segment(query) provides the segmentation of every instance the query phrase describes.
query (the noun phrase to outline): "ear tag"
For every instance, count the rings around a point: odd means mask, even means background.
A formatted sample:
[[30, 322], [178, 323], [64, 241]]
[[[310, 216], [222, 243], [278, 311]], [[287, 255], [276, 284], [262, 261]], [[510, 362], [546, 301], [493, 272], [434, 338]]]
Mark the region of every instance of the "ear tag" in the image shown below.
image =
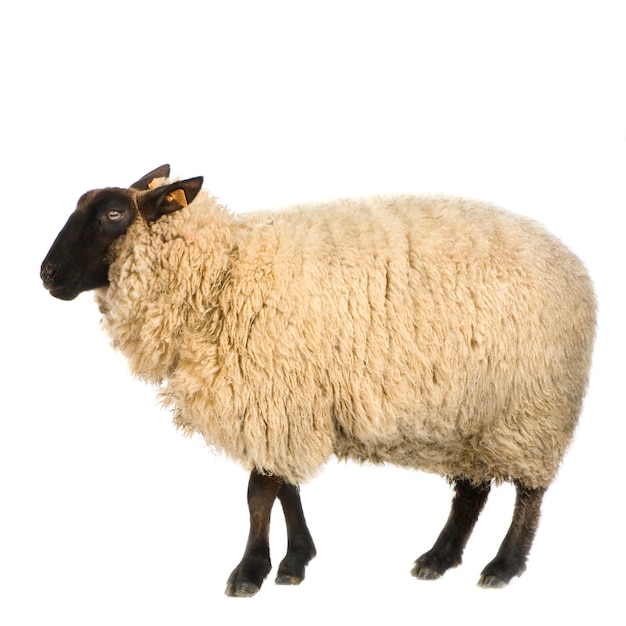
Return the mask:
[[188, 205], [184, 191], [182, 189], [178, 189], [169, 194], [166, 198], [168, 202], [173, 202], [173, 201], [177, 202], [180, 206], [184, 207], [188, 206]]
[[150, 181], [147, 186], [150, 191], [156, 187], [156, 178], [155, 178]]

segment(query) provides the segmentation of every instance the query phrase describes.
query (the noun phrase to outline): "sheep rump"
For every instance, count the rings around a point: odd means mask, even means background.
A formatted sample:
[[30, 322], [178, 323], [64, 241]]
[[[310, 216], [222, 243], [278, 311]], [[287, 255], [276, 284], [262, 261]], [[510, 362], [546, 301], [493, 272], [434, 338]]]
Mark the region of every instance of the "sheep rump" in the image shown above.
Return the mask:
[[105, 328], [135, 374], [151, 383], [164, 383], [159, 394], [173, 411], [175, 424], [188, 433], [200, 433], [208, 443], [246, 466], [296, 484], [308, 481], [333, 454], [342, 459], [390, 463], [472, 481], [517, 480], [532, 488], [546, 487], [553, 479], [575, 429], [587, 382], [595, 325], [595, 303], [590, 279], [580, 261], [537, 223], [490, 206], [457, 198], [400, 196], [367, 198], [243, 215], [231, 214], [203, 190], [191, 205], [149, 224], [138, 219], [110, 251], [109, 287], [96, 290]]

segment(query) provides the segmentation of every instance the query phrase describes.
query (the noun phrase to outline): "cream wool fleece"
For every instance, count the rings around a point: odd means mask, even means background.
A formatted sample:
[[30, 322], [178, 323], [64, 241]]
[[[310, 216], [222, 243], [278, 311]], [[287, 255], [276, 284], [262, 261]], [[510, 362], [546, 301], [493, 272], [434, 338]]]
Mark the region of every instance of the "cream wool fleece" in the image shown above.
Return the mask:
[[361, 461], [386, 462], [476, 481], [516, 479], [533, 488], [546, 486], [553, 480], [576, 425], [586, 387], [595, 327], [595, 302], [591, 282], [581, 262], [537, 223], [484, 204], [446, 197], [375, 197], [242, 215], [230, 214], [203, 190], [191, 205], [150, 225], [138, 220], [111, 251], [110, 286], [97, 292], [104, 326], [136, 375], [153, 383], [165, 382], [160, 395], [173, 410], [175, 423], [189, 433], [200, 433], [208, 443], [245, 465], [298, 484], [309, 479], [332, 455]]

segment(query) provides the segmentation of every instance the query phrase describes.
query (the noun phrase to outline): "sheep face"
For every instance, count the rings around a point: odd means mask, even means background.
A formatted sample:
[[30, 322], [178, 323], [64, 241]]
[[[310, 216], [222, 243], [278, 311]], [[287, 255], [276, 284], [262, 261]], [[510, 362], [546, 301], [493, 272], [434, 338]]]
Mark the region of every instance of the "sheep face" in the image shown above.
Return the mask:
[[164, 215], [178, 210], [192, 201], [200, 190], [204, 179], [200, 177], [152, 188], [153, 179], [169, 175], [169, 166], [161, 166], [143, 177], [128, 188], [107, 188], [88, 192], [81, 197], [76, 209], [58, 235], [41, 266], [41, 277], [45, 287], [54, 297], [64, 300], [72, 300], [82, 292], [109, 285], [108, 273], [109, 265], [108, 251], [112, 244], [126, 233], [129, 227], [139, 218], [149, 223], [154, 222]]
[[41, 276], [45, 286], [53, 296], [65, 300], [71, 300], [84, 291], [108, 285], [108, 271], [107, 252], [110, 246], [116, 239], [124, 234], [137, 217], [136, 201], [128, 190], [114, 188], [89, 192], [81, 197], [76, 209], [58, 235], [42, 265]]

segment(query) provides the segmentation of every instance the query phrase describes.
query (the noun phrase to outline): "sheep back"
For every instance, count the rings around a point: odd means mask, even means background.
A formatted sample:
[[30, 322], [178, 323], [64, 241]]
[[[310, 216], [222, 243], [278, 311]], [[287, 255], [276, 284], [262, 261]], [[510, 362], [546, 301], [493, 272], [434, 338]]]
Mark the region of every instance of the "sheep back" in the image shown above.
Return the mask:
[[484, 204], [453, 198], [377, 197], [238, 216], [229, 214], [205, 194], [192, 205], [151, 225], [134, 225], [114, 252], [109, 288], [99, 294], [106, 327], [138, 375], [154, 382], [166, 381], [160, 396], [173, 409], [175, 423], [189, 433], [201, 433], [208, 442], [243, 464], [297, 483], [308, 480], [331, 456], [395, 464], [477, 481], [519, 479], [532, 488], [551, 483], [575, 429], [587, 381], [595, 323], [595, 303], [590, 280], [580, 261], [537, 223]]

